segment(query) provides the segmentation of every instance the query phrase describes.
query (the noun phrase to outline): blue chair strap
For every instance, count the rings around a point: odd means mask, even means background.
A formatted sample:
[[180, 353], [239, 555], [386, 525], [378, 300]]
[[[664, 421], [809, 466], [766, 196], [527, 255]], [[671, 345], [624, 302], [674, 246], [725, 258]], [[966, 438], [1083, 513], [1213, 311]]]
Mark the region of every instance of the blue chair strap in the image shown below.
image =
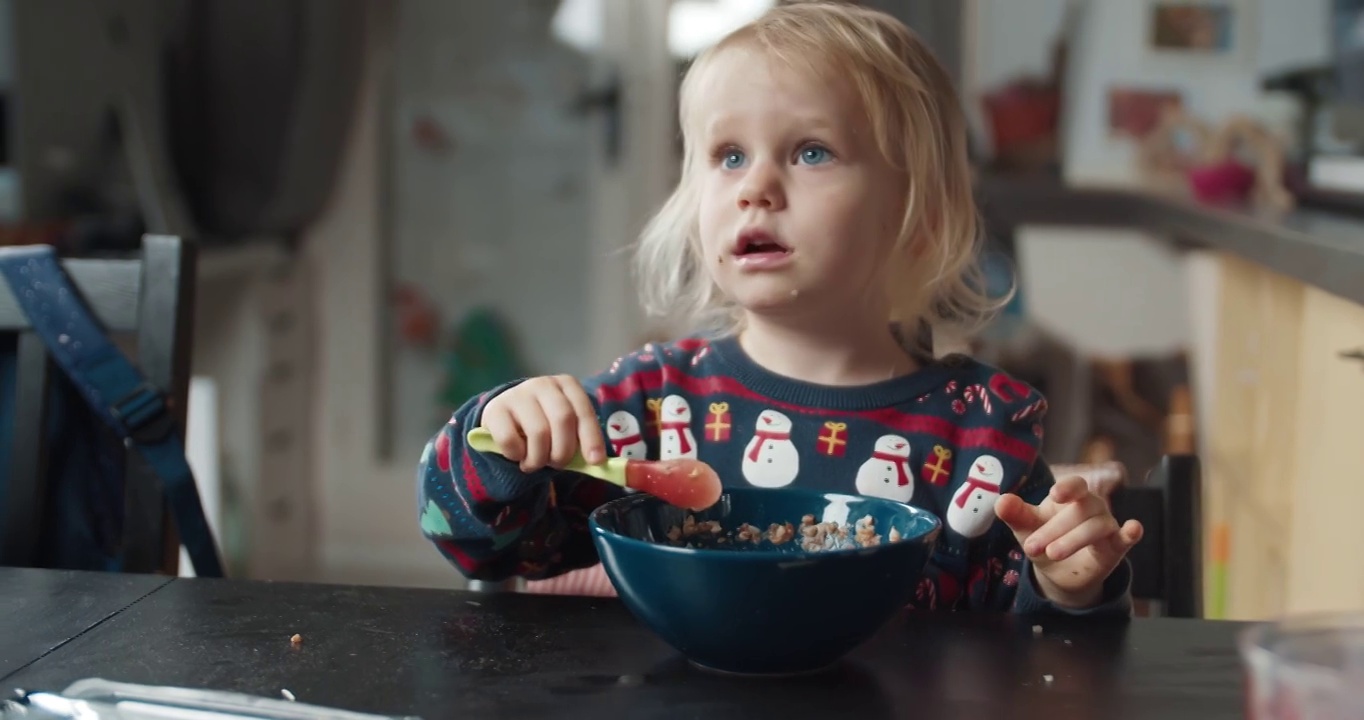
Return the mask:
[[159, 389], [149, 382], [109, 339], [62, 268], [53, 247], [36, 245], [0, 248], [0, 270], [36, 334], [41, 337], [53, 359], [93, 409], [122, 439], [128, 448], [138, 450], [161, 481], [183, 543], [198, 577], [223, 577], [220, 558], [205, 517], [193, 474], [186, 458], [182, 434]]

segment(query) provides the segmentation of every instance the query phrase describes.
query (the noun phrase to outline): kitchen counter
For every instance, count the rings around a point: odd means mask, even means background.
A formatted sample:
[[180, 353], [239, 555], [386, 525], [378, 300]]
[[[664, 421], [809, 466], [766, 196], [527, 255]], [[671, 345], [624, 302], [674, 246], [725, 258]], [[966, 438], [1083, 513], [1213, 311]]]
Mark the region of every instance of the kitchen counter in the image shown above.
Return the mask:
[[1067, 186], [1058, 178], [1047, 176], [987, 176], [977, 183], [984, 216], [991, 233], [1000, 238], [1009, 237], [1020, 226], [1035, 225], [1120, 228], [1144, 231], [1189, 246], [1223, 250], [1336, 295], [1364, 305], [1364, 220], [1346, 214], [1307, 208], [1281, 213], [1208, 207], [1180, 197], [1164, 196], [1136, 189]]

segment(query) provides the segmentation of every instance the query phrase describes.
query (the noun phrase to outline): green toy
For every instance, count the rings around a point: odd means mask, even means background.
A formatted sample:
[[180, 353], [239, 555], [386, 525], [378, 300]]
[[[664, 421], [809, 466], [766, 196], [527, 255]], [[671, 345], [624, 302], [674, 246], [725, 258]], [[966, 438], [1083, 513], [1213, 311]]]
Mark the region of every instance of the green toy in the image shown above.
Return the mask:
[[489, 308], [478, 308], [468, 313], [454, 330], [454, 337], [445, 361], [446, 377], [440, 400], [446, 413], [459, 407], [471, 398], [494, 387], [527, 376], [518, 356], [507, 327]]

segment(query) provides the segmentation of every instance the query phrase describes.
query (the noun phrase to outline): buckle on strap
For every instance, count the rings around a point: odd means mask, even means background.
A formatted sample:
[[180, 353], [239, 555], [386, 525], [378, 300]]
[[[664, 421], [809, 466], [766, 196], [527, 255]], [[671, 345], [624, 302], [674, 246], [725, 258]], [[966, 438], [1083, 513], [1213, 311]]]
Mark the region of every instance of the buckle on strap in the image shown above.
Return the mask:
[[175, 424], [161, 392], [149, 383], [144, 382], [126, 395], [110, 405], [110, 412], [126, 431], [125, 445], [158, 443], [174, 430]]

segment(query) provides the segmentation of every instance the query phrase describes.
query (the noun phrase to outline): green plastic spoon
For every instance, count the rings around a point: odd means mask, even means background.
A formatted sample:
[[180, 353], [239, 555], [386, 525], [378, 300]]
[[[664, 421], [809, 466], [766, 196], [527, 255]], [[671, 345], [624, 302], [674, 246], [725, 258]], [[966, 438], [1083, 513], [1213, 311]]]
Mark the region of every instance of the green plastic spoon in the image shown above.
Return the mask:
[[[697, 460], [685, 458], [661, 461], [638, 460], [622, 457], [613, 457], [600, 464], [588, 463], [581, 453], [577, 453], [562, 469], [597, 478], [613, 484], [647, 493], [679, 507], [695, 510], [703, 510], [717, 503], [723, 489], [717, 474], [710, 466]], [[477, 427], [467, 434], [467, 445], [478, 452], [502, 455], [501, 449], [487, 428]]]

